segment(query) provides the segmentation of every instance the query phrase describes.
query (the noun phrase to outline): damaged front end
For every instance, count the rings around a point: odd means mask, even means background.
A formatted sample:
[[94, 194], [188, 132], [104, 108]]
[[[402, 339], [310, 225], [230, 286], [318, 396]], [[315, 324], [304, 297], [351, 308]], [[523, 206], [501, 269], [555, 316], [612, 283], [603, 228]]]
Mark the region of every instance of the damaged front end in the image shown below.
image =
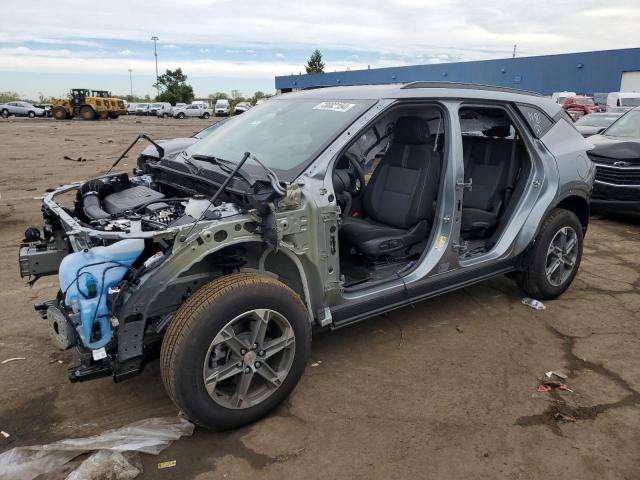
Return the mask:
[[[34, 282], [41, 276], [58, 274], [60, 289], [56, 298], [35, 306], [40, 315], [47, 320], [52, 341], [61, 350], [77, 348], [80, 364], [68, 370], [72, 383], [110, 375], [117, 381], [139, 373], [147, 359], [157, 353], [163, 333], [177, 308], [203, 283], [238, 269], [245, 263], [239, 243], [273, 241], [275, 228], [273, 201], [280, 196], [269, 189], [266, 182], [236, 182], [227, 188], [220, 183], [188, 174], [180, 163], [153, 159], [136, 168], [132, 177], [122, 172], [110, 173], [86, 182], [67, 185], [47, 194], [43, 199], [44, 232], [32, 227], [27, 230], [19, 255], [20, 274]], [[183, 272], [192, 262], [197, 248], [205, 243], [210, 252], [225, 249], [194, 270]], [[59, 198], [70, 193], [76, 195], [72, 206], [63, 206]], [[214, 192], [223, 193], [214, 205], [209, 198]], [[204, 248], [198, 255], [208, 256]]]

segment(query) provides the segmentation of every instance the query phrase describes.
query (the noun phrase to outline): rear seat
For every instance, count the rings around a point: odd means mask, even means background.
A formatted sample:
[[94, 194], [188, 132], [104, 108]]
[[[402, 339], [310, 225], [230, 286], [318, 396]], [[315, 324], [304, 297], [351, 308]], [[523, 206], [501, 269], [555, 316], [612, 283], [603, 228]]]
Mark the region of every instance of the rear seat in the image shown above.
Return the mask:
[[509, 165], [514, 155], [514, 140], [505, 138], [509, 135], [510, 126], [506, 125], [493, 127], [483, 132], [485, 136], [462, 136], [465, 172], [465, 178], [467, 182], [471, 179], [472, 185], [471, 190], [466, 190], [464, 194], [462, 216], [462, 232], [469, 232], [476, 231], [481, 234], [496, 225], [504, 201], [509, 172]]

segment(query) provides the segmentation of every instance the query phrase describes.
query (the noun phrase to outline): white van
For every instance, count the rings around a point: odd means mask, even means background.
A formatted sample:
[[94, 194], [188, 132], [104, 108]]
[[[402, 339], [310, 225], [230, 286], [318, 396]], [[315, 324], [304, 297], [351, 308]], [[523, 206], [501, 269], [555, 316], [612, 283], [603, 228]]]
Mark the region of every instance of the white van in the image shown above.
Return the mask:
[[640, 105], [640, 92], [610, 92], [607, 97], [607, 112], [624, 112]]
[[218, 99], [215, 104], [215, 116], [228, 116], [230, 113], [230, 104], [228, 100], [226, 99]]
[[161, 117], [165, 118], [171, 115], [172, 107], [169, 102], [160, 102], [156, 103], [150, 104], [148, 114], [158, 116], [156, 117]]
[[577, 95], [576, 92], [564, 91], [560, 92], [554, 92], [552, 95], [551, 100], [556, 103], [560, 105], [564, 105], [565, 100], [570, 97], [573, 97]]

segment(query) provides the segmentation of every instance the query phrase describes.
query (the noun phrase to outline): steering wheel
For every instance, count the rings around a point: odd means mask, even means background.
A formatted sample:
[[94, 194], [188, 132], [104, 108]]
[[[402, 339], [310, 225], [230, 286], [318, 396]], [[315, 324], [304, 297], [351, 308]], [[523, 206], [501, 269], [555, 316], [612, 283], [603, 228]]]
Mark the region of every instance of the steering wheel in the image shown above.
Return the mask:
[[347, 168], [334, 169], [333, 180], [334, 189], [337, 196], [345, 192], [350, 194], [353, 197], [358, 197], [363, 194], [365, 185], [365, 179], [364, 172], [357, 157], [349, 152], [345, 152], [342, 157], [348, 159], [348, 164]]

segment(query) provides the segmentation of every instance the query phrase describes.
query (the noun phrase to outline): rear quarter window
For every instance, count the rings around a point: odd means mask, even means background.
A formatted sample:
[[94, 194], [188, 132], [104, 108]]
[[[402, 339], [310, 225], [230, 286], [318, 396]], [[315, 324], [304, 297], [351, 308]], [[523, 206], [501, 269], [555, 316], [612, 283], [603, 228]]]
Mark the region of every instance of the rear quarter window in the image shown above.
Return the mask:
[[534, 106], [523, 104], [517, 104], [518, 110], [525, 120], [531, 131], [536, 138], [540, 138], [546, 134], [551, 129], [555, 123], [549, 116], [540, 109]]

